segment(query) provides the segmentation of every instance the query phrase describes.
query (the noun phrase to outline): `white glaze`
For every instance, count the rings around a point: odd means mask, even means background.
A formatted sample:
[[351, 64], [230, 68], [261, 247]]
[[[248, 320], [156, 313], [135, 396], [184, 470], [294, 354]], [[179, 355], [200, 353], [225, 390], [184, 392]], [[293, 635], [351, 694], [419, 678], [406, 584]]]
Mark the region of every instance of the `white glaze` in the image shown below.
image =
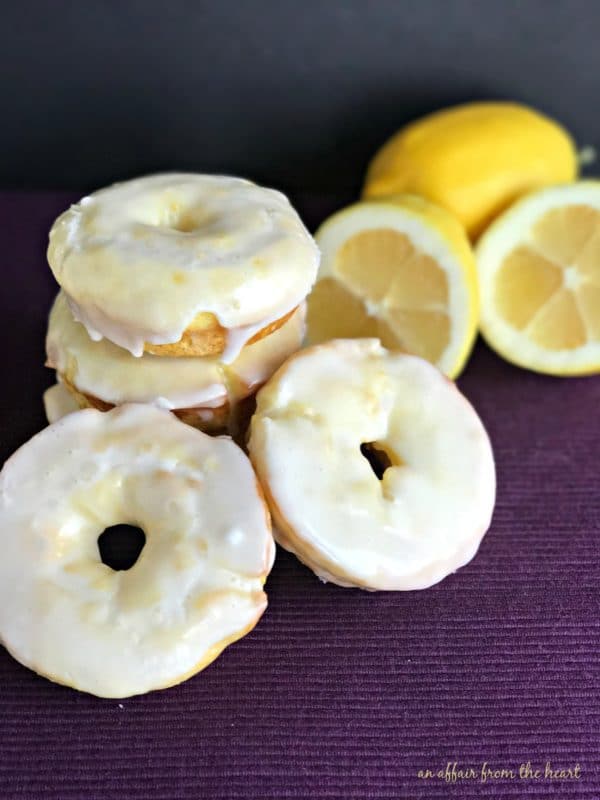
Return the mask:
[[212, 312], [228, 332], [228, 343], [222, 359], [231, 363], [253, 334], [298, 306], [312, 288], [320, 259], [316, 245], [285, 195], [238, 178], [175, 173], [150, 176], [111, 186], [82, 199], [58, 218], [50, 231], [48, 258], [52, 271], [68, 297], [74, 316], [85, 325], [94, 340], [105, 337], [139, 357], [145, 342], [160, 344], [178, 342], [198, 312]]
[[[256, 415], [252, 418], [249, 451], [260, 478], [274, 502], [272, 509], [280, 543], [298, 554], [322, 579], [373, 589], [422, 589], [438, 581], [471, 559], [490, 523], [495, 497], [494, 458], [486, 431], [474, 410], [451, 382], [423, 359], [384, 350], [377, 340], [338, 340], [302, 351], [288, 361], [258, 394]], [[361, 443], [378, 442], [402, 461], [386, 470], [380, 482], [359, 450]]]
[[288, 358], [299, 349], [304, 339], [305, 331], [306, 304], [303, 302], [289, 319], [278, 329], [254, 343], [243, 348], [237, 359], [231, 364], [223, 364], [223, 373], [226, 377], [230, 402], [235, 402], [249, 395], [259, 386], [265, 383]]
[[51, 424], [70, 413], [79, 410], [79, 406], [73, 396], [60, 381], [43, 392], [43, 404], [47, 420]]
[[[106, 413], [90, 409], [72, 413], [42, 431], [8, 459], [0, 475], [0, 588], [0, 640], [21, 663], [57, 681], [104, 697], [122, 697], [172, 685], [218, 655], [220, 648], [252, 627], [267, 605], [262, 583], [273, 563], [274, 547], [269, 523], [252, 468], [244, 453], [228, 438], [212, 438], [178, 421], [171, 413], [148, 406], [126, 405]], [[146, 533], [147, 542], [136, 564], [127, 572], [115, 572], [100, 561], [96, 538], [106, 527], [123, 522], [140, 525]]]
[[243, 349], [237, 360], [226, 367], [220, 358], [168, 357], [145, 354], [138, 358], [107, 340], [92, 341], [81, 324], [74, 321], [64, 294], [60, 291], [50, 314], [46, 345], [48, 365], [64, 376], [79, 391], [115, 405], [130, 402], [148, 403], [168, 409], [203, 408], [219, 407], [228, 400], [233, 403], [250, 394], [256, 386], [262, 384], [288, 356], [300, 347], [304, 331], [304, 307], [300, 308], [282, 327]]

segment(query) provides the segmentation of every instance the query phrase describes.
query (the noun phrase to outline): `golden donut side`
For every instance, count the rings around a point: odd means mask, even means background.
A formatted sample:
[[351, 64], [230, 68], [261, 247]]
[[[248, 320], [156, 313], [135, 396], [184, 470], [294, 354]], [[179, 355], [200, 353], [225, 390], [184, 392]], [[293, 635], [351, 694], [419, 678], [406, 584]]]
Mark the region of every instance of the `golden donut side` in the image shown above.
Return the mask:
[[[177, 342], [169, 344], [158, 344], [144, 343], [144, 352], [160, 356], [180, 357], [207, 356], [217, 356], [225, 351], [228, 339], [228, 329], [221, 326], [216, 316], [209, 312], [200, 312], [184, 332], [182, 338]], [[245, 346], [253, 344], [282, 327], [293, 315], [297, 309], [297, 305], [289, 312], [273, 322], [268, 324], [249, 339]]]
[[[183, 422], [206, 433], [217, 435], [227, 432], [231, 412], [230, 403], [226, 401], [218, 407], [172, 409], [172, 413]], [[80, 408], [93, 408], [105, 412], [115, 408], [114, 404], [105, 401], [93, 395], [79, 391], [64, 374], [60, 374], [61, 381], [76, 401]]]

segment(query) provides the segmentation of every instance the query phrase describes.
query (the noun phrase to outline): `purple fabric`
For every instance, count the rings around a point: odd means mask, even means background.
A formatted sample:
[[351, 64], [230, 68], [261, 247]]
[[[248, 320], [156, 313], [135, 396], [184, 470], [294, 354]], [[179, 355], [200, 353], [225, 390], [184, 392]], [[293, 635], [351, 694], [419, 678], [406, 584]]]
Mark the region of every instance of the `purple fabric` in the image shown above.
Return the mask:
[[[20, 666], [0, 647], [0, 798], [95, 798], [231, 799], [338, 798], [342, 800], [469, 797], [600, 798], [599, 750], [599, 531], [600, 377], [564, 380], [534, 375], [505, 364], [480, 342], [460, 383], [488, 427], [497, 459], [498, 499], [493, 524], [473, 562], [435, 587], [419, 593], [366, 593], [322, 584], [290, 555], [280, 551], [267, 587], [271, 606], [253, 633], [230, 648], [208, 669], [179, 687], [120, 702], [101, 700], [52, 684]], [[53, 217], [74, 197], [66, 194], [0, 194], [0, 255], [3, 275], [0, 316], [3, 374], [0, 396], [0, 456], [2, 460], [44, 425], [41, 392], [53, 379], [43, 365], [46, 314], [56, 287], [45, 262], [46, 234]], [[336, 206], [336, 199], [297, 199], [311, 226]], [[483, 761], [492, 769], [515, 770], [515, 778], [460, 779], [457, 772], [473, 769], [479, 777]], [[543, 777], [547, 759], [552, 769], [580, 767], [581, 778], [557, 780]], [[444, 771], [449, 761], [457, 782], [418, 777], [419, 770]], [[543, 772], [539, 778], [519, 778], [519, 766], [526, 761]]]

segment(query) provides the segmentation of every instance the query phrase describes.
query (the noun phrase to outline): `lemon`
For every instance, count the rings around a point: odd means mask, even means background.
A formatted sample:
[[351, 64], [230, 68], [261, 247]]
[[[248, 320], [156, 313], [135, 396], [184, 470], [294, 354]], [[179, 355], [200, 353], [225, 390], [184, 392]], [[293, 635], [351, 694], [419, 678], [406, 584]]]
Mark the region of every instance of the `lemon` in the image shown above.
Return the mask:
[[511, 362], [539, 372], [560, 375], [588, 374], [600, 371], [600, 181], [582, 181], [539, 191], [522, 199], [495, 221], [481, 239], [476, 249], [482, 306], [481, 331], [491, 347]]
[[463, 228], [451, 214], [421, 198], [404, 195], [382, 201], [360, 202], [337, 212], [320, 227], [315, 236], [322, 253], [321, 265], [315, 286], [307, 302], [307, 343], [314, 344], [336, 338], [378, 337], [386, 348], [408, 352], [427, 359], [450, 377], [455, 377], [463, 367], [474, 342], [478, 318], [478, 304], [476, 270], [473, 253]]
[[364, 198], [376, 198], [400, 192], [419, 194], [453, 212], [463, 224], [471, 238], [476, 238], [492, 219], [519, 197], [532, 190], [576, 179], [578, 169], [577, 151], [570, 135], [556, 122], [526, 106], [507, 102], [487, 102], [461, 105], [431, 114], [404, 127], [379, 150], [369, 166], [363, 192]]

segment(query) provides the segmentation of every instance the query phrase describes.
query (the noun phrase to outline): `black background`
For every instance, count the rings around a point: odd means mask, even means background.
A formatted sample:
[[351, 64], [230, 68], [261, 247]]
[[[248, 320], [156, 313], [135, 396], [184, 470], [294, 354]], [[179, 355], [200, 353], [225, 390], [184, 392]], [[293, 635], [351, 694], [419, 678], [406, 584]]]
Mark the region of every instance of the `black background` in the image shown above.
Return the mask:
[[121, 2], [42, 0], [35, 2], [0, 2], [0, 186], [86, 189], [147, 171], [179, 168], [236, 173], [290, 189], [335, 192], [353, 191], [359, 186], [367, 160], [377, 146], [404, 121], [444, 105], [475, 98], [514, 98], [536, 105], [565, 123], [581, 144], [600, 144], [600, 2], [596, 0], [414, 0], [321, 0], [242, 0], [235, 2], [128, 0]]

